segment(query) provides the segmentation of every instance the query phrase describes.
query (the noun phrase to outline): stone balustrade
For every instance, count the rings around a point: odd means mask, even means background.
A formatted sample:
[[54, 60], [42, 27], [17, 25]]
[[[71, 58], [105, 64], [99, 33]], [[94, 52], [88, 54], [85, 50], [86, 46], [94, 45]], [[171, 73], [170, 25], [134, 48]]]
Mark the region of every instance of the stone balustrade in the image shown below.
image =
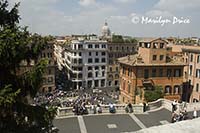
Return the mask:
[[[172, 101], [165, 99], [158, 99], [158, 100], [151, 102], [150, 101], [147, 105], [147, 111], [150, 111], [158, 109], [162, 107], [163, 107], [171, 111], [172, 109]], [[73, 107], [58, 107], [57, 112], [57, 117], [67, 116], [71, 116], [74, 115], [73, 111]], [[193, 111], [196, 106], [197, 111], [198, 110], [200, 110], [200, 102], [196, 103], [186, 103], [186, 107], [187, 111]], [[143, 113], [143, 104], [134, 104], [133, 107], [133, 113]], [[116, 113], [125, 113], [125, 104], [117, 104], [115, 105], [116, 111]], [[101, 105], [102, 111], [102, 113], [109, 113], [109, 105]], [[183, 108], [183, 104], [178, 102], [177, 107], [179, 109]], [[88, 109], [88, 113], [91, 114], [92, 114], [90, 110], [90, 106], [89, 105], [85, 107]]]
[[[73, 110], [72, 112], [73, 108], [74, 107], [58, 107], [57, 112], [57, 117], [67, 116], [71, 116], [74, 115]], [[115, 105], [116, 113], [125, 113], [125, 106], [127, 105], [123, 104], [117, 104]], [[143, 105], [141, 104], [136, 104], [134, 105], [133, 106], [133, 112], [136, 113], [143, 113]], [[101, 105], [102, 111], [102, 113], [109, 113], [109, 105]], [[91, 114], [90, 107], [91, 106], [86, 106], [87, 109], [89, 114]]]

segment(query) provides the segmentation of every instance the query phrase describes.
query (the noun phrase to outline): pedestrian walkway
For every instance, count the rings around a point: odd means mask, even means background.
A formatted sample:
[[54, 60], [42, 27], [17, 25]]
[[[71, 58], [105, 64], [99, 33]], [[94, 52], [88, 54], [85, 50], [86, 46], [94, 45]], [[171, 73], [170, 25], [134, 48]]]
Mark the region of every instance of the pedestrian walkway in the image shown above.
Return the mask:
[[[58, 119], [54, 120], [54, 125], [58, 127], [60, 129], [59, 133], [73, 132], [74, 133], [126, 133], [136, 131], [157, 125], [161, 125], [165, 124], [170, 123], [171, 112], [166, 109], [162, 109], [157, 111], [146, 114], [110, 114], [92, 115], [76, 116], [68, 118]], [[162, 113], [163, 117], [159, 117]], [[74, 124], [73, 126], [71, 125]]]

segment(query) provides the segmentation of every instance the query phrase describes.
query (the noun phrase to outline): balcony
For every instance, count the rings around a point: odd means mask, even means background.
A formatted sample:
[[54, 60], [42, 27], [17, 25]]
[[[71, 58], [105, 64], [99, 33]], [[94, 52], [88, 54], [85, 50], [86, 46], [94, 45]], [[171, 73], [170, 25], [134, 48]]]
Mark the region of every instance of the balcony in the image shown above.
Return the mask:
[[144, 87], [154, 86], [154, 83], [152, 79], [144, 79], [143, 78], [142, 83]]

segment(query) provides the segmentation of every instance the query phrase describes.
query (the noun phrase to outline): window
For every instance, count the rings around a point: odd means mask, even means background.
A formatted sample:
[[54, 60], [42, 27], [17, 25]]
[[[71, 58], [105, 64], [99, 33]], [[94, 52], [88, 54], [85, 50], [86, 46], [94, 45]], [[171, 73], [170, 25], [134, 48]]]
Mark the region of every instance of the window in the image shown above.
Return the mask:
[[93, 62], [92, 58], [89, 58], [88, 61], [88, 63], [93, 63]]
[[156, 60], [157, 56], [158, 55], [153, 55], [153, 60]]
[[168, 78], [172, 76], [171, 75], [172, 70], [171, 69], [167, 69], [167, 75], [166, 75]]
[[53, 77], [49, 77], [48, 79], [48, 83], [52, 83], [53, 81]]
[[164, 43], [160, 43], [160, 48], [164, 48]]
[[79, 43], [78, 48], [78, 49], [82, 49], [83, 47], [82, 43], [81, 46]]
[[160, 60], [163, 60], [164, 59], [164, 55], [160, 55]]
[[112, 85], [112, 81], [109, 81], [108, 85], [111, 86]]
[[190, 62], [193, 62], [193, 54], [191, 52], [190, 57]]
[[116, 69], [117, 73], [119, 70], [119, 68], [117, 66]]
[[82, 74], [80, 72], [78, 75], [79, 80], [80, 79], [82, 78]]
[[149, 71], [150, 70], [146, 69], [144, 71], [144, 77], [145, 79], [149, 78]]
[[98, 56], [98, 52], [96, 52], [96, 56]]
[[117, 52], [119, 48], [117, 46], [116, 48]]
[[171, 94], [171, 90], [172, 90], [171, 86], [166, 86], [165, 89], [165, 93], [167, 94]]
[[119, 85], [118, 84], [118, 81], [116, 79], [115, 81], [115, 86]]
[[78, 71], [82, 71], [82, 67], [78, 67]]
[[126, 84], [125, 79], [123, 82], [123, 87], [122, 85], [123, 90], [125, 90]]
[[197, 83], [196, 86], [196, 92], [199, 92], [199, 83]]
[[196, 69], [196, 78], [200, 78], [200, 69]]
[[74, 59], [74, 64], [77, 64], [77, 59]]
[[82, 54], [83, 53], [79, 52], [79, 56], [82, 56]]
[[89, 43], [88, 48], [93, 48], [91, 43], [90, 45]]
[[82, 59], [79, 59], [79, 64], [82, 64]]
[[111, 73], [109, 76], [109, 79], [113, 79], [113, 75]]
[[104, 44], [102, 44], [102, 48], [106, 48], [106, 45]]
[[88, 74], [88, 78], [92, 78], [92, 72], [91, 72], [89, 73]]
[[99, 58], [95, 58], [95, 63], [99, 63]]
[[163, 69], [159, 69], [159, 77], [163, 77]]
[[181, 77], [181, 69], [175, 69], [174, 72], [174, 77]]
[[102, 72], [102, 77], [106, 76], [105, 75], [105, 72], [103, 70]]
[[117, 74], [115, 74], [115, 78], [118, 79], [119, 77], [119, 75]]
[[152, 77], [156, 77], [156, 69], [152, 69]]
[[104, 87], [105, 85], [105, 80], [103, 80], [105, 79], [101, 80], [101, 87]]
[[198, 55], [197, 58], [197, 63], [200, 63], [200, 55]]
[[105, 66], [100, 67], [104, 70], [105, 68]]
[[128, 76], [131, 76], [131, 70], [132, 69], [128, 68]]
[[102, 52], [102, 56], [105, 56], [107, 54], [104, 52]]
[[89, 56], [92, 56], [92, 54], [93, 53], [89, 52]]
[[128, 93], [130, 93], [131, 88], [131, 84], [129, 82], [128, 87]]
[[112, 72], [112, 67], [110, 67], [110, 72]]
[[43, 84], [46, 84], [46, 78], [43, 78], [42, 80]]
[[97, 44], [96, 43], [95, 48], [99, 48], [99, 45]]
[[189, 74], [191, 77], [192, 73], [192, 65], [190, 65], [189, 70]]
[[88, 87], [91, 88], [92, 86], [92, 81], [88, 81]]
[[74, 47], [75, 51], [77, 49], [76, 45], [75, 43]]
[[98, 77], [98, 72], [99, 71], [95, 72], [95, 77]]
[[110, 50], [112, 50], [112, 47], [109, 47]]
[[179, 94], [180, 92], [180, 86], [179, 85], [175, 85], [174, 88], [174, 94]]
[[98, 70], [100, 68], [97, 66], [95, 66], [95, 70]]
[[155, 50], [158, 46], [158, 44], [157, 43], [153, 43], [153, 47]]
[[92, 67], [90, 66], [89, 65], [88, 70], [92, 70]]
[[76, 56], [76, 52], [74, 52], [74, 56]]
[[105, 63], [107, 61], [105, 60], [107, 59], [103, 58], [102, 57], [101, 62]]

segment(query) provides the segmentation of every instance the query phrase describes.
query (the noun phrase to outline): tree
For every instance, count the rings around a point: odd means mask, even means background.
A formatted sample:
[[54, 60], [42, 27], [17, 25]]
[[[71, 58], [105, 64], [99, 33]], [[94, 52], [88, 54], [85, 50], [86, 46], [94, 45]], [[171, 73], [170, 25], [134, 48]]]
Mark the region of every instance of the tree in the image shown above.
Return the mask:
[[120, 35], [112, 35], [112, 42], [115, 43], [124, 43], [123, 37]]
[[[49, 37], [42, 37], [36, 34], [32, 34], [28, 32], [27, 27], [19, 27], [19, 21], [20, 17], [18, 11], [19, 3], [15, 4], [11, 10], [8, 9], [8, 0], [0, 0], [0, 129], [1, 133], [28, 132], [38, 133], [43, 132], [42, 127], [48, 128], [51, 123], [53, 118], [55, 115], [55, 109], [36, 106], [30, 104], [27, 97], [33, 98], [37, 92], [40, 87], [42, 79], [42, 74], [48, 61], [44, 59], [42, 60], [38, 60], [39, 54], [42, 50], [49, 39], [52, 39]], [[29, 64], [31, 60], [34, 60], [36, 65], [34, 66], [28, 71], [20, 73], [20, 65], [22, 61], [25, 61]]]
[[147, 102], [151, 102], [156, 100], [160, 98], [163, 98], [163, 88], [160, 86], [155, 86], [154, 90], [145, 90], [144, 95], [144, 97]]

